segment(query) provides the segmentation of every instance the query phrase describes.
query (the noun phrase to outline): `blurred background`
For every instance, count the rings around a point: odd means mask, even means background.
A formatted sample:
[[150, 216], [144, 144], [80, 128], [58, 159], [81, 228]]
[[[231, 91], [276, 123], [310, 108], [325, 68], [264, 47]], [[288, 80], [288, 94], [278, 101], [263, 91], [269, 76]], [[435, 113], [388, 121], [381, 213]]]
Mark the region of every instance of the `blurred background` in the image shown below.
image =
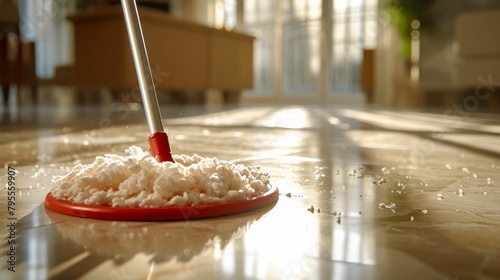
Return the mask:
[[[18, 170], [16, 198], [18, 279], [302, 279], [500, 279], [500, 172], [500, 0], [137, 0], [145, 40], [162, 115], [175, 154], [197, 154], [264, 168], [280, 191], [279, 203], [256, 211], [237, 215], [196, 221], [165, 223], [127, 223], [81, 219], [46, 210], [42, 202], [53, 185], [54, 176], [64, 175], [76, 165], [91, 163], [97, 155], [121, 153], [133, 144], [146, 149], [148, 131], [120, 0], [0, 0], [0, 167]], [[0, 194], [0, 204], [12, 201], [10, 187], [9, 194]], [[0, 218], [7, 222], [14, 216], [3, 209]], [[13, 251], [5, 241], [3, 252]]]
[[[160, 104], [197, 104], [210, 107], [225, 104], [367, 104], [389, 108], [441, 108], [455, 105], [472, 108], [480, 106], [483, 111], [496, 112], [500, 105], [497, 89], [500, 81], [500, 2], [495, 0], [465, 1], [439, 0], [331, 0], [138, 0], [144, 33]], [[0, 79], [2, 86], [2, 110], [27, 106], [79, 106], [141, 103], [120, 4], [118, 0], [0, 0]]]

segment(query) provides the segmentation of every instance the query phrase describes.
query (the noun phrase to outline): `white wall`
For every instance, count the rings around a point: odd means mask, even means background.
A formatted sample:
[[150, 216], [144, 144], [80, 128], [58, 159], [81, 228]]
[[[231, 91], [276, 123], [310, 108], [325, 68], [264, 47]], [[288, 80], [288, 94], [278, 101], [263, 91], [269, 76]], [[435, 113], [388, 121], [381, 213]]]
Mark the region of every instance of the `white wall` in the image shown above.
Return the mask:
[[457, 15], [466, 11], [481, 10], [495, 8], [500, 8], [500, 1], [496, 0], [441, 0], [433, 2], [432, 11], [434, 18], [434, 26], [431, 32], [421, 32], [420, 63], [420, 84], [423, 89], [440, 90], [452, 87], [453, 78], [454, 56], [453, 52], [454, 32], [454, 26]]

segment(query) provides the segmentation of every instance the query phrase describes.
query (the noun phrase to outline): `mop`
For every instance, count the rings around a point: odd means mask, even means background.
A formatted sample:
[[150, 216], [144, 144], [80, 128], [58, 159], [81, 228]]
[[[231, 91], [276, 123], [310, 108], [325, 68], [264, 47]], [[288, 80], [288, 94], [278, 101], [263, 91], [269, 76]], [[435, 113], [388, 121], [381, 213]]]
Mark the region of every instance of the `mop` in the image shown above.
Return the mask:
[[108, 155], [97, 157], [91, 165], [76, 165], [70, 173], [55, 180], [57, 186], [46, 196], [45, 205], [48, 209], [65, 214], [80, 217], [111, 220], [184, 220], [213, 217], [239, 213], [256, 209], [275, 202], [279, 196], [277, 187], [269, 183], [269, 174], [260, 171], [260, 167], [249, 167], [213, 158], [204, 158], [197, 155], [190, 156], [182, 155], [173, 156], [171, 150], [167, 134], [164, 130], [136, 5], [135, 0], [122, 0], [123, 11], [150, 134], [149, 139], [150, 150], [148, 154], [138, 147], [133, 146], [128, 149], [129, 156]]

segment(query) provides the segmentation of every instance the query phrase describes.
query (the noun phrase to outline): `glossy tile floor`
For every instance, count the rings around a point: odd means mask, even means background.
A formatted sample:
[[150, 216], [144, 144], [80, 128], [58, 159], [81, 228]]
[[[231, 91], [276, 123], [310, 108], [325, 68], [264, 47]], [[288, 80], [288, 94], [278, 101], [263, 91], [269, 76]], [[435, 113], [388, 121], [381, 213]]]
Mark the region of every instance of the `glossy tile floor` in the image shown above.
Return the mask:
[[[279, 187], [280, 195], [278, 203], [246, 213], [209, 219], [172, 222], [123, 222], [87, 219], [63, 215], [43, 208], [44, 197], [52, 186], [51, 177], [64, 174], [77, 163], [89, 163], [98, 155], [122, 152], [132, 144], [147, 148], [147, 130], [142, 112], [132, 103], [117, 111], [106, 108], [44, 108], [9, 111], [3, 109], [0, 136], [0, 161], [4, 167], [0, 182], [2, 186], [0, 218], [4, 229], [15, 220], [15, 272], [9, 271], [9, 233], [2, 238], [1, 279], [349, 279], [500, 279], [500, 119], [498, 115], [471, 113], [467, 115], [445, 114], [446, 108], [436, 113], [391, 111], [361, 108], [331, 107], [267, 106], [212, 109], [190, 106], [162, 109], [174, 154], [193, 154], [237, 161], [247, 165], [258, 165], [271, 175], [272, 183]], [[14, 214], [7, 213], [7, 181], [8, 167], [16, 169], [16, 202]]]

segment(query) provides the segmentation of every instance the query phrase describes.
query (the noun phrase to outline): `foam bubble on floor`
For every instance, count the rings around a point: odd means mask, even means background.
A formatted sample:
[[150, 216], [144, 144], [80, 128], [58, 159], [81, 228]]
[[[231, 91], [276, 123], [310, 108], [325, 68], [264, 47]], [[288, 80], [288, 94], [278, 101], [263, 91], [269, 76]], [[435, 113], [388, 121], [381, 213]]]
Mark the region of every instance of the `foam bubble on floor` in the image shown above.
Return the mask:
[[52, 196], [58, 199], [89, 205], [100, 205], [118, 207], [144, 207], [189, 206], [212, 204], [241, 200], [262, 195], [270, 189], [269, 175], [261, 171], [259, 166], [246, 166], [228, 161], [194, 155], [174, 155], [175, 163], [169, 162], [158, 163], [149, 153], [136, 146], [131, 146], [126, 150], [127, 156], [111, 154], [96, 157], [92, 163], [86, 165], [78, 164], [67, 175], [54, 178], [55, 187], [51, 191]]

